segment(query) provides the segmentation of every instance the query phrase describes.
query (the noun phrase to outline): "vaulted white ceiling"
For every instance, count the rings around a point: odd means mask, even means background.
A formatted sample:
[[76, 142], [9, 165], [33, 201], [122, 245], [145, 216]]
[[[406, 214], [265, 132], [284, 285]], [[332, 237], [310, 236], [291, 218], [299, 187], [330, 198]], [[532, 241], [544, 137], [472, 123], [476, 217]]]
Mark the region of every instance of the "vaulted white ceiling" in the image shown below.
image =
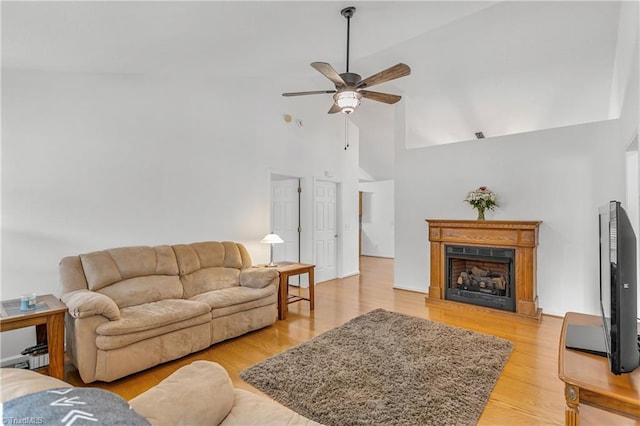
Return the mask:
[[[620, 13], [620, 2], [428, 1], [394, 2], [293, 1], [223, 2], [2, 2], [2, 67], [6, 69], [28, 69], [60, 71], [141, 74], [199, 74], [253, 78], [275, 86], [276, 92], [331, 89], [333, 85], [309, 66], [312, 61], [328, 61], [341, 73], [345, 67], [346, 21], [339, 13], [343, 7], [354, 5], [358, 8], [351, 22], [351, 69], [364, 77], [402, 61], [412, 67], [412, 75], [374, 88], [379, 91], [403, 95], [407, 148], [429, 146], [473, 139], [477, 130], [489, 137], [608, 119]], [[366, 101], [351, 117], [360, 128], [361, 167], [377, 179], [393, 178], [393, 130], [397, 107]], [[331, 102], [330, 95], [318, 95], [318, 114], [326, 114]], [[300, 99], [289, 98], [293, 109]]]

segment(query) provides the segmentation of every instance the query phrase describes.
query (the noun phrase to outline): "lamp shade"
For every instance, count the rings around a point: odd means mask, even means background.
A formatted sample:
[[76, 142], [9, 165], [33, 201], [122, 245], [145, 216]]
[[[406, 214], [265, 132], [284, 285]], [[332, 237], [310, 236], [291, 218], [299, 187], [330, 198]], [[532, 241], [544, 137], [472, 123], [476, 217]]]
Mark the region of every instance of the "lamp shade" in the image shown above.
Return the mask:
[[284, 243], [284, 242], [277, 234], [273, 233], [268, 233], [261, 241], [261, 243], [272, 244]]

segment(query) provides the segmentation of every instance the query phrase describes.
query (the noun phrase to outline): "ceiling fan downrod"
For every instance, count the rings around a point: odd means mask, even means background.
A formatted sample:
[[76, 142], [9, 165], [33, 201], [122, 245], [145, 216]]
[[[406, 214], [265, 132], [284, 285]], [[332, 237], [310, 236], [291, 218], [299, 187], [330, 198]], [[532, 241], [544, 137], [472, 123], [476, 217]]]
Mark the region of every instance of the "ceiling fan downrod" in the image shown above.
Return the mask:
[[349, 67], [350, 45], [350, 20], [354, 14], [356, 9], [355, 7], [351, 6], [352, 7], [347, 7], [341, 10], [341, 15], [347, 19], [347, 33], [346, 66], [346, 73], [349, 73]]

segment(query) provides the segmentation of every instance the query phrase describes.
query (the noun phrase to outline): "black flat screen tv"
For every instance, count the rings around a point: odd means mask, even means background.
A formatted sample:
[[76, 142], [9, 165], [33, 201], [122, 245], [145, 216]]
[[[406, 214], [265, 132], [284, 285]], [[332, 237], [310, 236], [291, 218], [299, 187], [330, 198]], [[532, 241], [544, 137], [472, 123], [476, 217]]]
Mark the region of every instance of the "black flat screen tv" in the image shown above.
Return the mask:
[[637, 287], [637, 276], [636, 237], [629, 219], [620, 202], [612, 201], [599, 209], [599, 232], [600, 242], [599, 246], [600, 272], [599, 283], [601, 320], [603, 325], [598, 327], [572, 324], [568, 325], [565, 343], [565, 347], [608, 357], [611, 372], [617, 375], [633, 371], [640, 364], [640, 352], [638, 344]]
[[618, 201], [612, 201], [600, 208], [600, 301], [606, 351], [612, 373], [617, 374], [628, 373], [634, 370], [640, 364], [640, 353], [638, 345], [637, 283], [637, 246], [636, 237], [627, 213]]

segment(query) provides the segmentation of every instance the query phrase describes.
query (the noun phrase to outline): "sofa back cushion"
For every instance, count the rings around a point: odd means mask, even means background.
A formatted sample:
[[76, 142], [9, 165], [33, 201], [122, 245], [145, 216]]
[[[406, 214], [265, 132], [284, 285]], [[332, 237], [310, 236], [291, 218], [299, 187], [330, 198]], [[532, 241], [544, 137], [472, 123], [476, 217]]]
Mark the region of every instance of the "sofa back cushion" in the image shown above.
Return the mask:
[[184, 297], [188, 299], [196, 295], [213, 290], [218, 290], [231, 287], [239, 286], [240, 269], [221, 267], [211, 267], [197, 270], [194, 272], [180, 277], [184, 291]]
[[170, 246], [166, 245], [153, 247], [143, 246], [117, 248], [62, 258], [60, 265], [60, 274], [64, 293], [87, 289], [107, 295], [121, 308], [173, 298], [188, 298], [204, 292], [238, 285], [240, 271], [252, 266], [252, 259], [243, 244], [225, 241], [226, 242], [203, 242]]
[[178, 276], [160, 275], [151, 275], [131, 278], [119, 281], [97, 291], [113, 299], [119, 308], [124, 308], [167, 299], [181, 299], [183, 296], [183, 287]]
[[184, 290], [184, 297], [189, 298], [204, 292], [238, 286], [240, 270], [251, 266], [251, 260], [247, 251], [241, 244], [227, 241], [221, 242], [209, 242], [175, 245], [173, 247], [177, 259], [181, 280]]
[[178, 275], [178, 266], [172, 246], [140, 247], [123, 247], [79, 255], [89, 289], [102, 293], [112, 298], [120, 308], [171, 298], [182, 298], [183, 290]]
[[176, 256], [179, 269], [179, 273], [181, 276], [190, 274], [200, 269], [216, 267], [223, 267], [239, 269], [243, 269], [243, 260], [241, 251], [238, 244], [233, 242], [201, 242], [199, 243], [174, 245], [173, 248]]
[[117, 282], [136, 277], [155, 275], [178, 275], [178, 268], [175, 255], [171, 246], [145, 247], [126, 247], [104, 250], [80, 255], [82, 265], [90, 291], [96, 291]]

